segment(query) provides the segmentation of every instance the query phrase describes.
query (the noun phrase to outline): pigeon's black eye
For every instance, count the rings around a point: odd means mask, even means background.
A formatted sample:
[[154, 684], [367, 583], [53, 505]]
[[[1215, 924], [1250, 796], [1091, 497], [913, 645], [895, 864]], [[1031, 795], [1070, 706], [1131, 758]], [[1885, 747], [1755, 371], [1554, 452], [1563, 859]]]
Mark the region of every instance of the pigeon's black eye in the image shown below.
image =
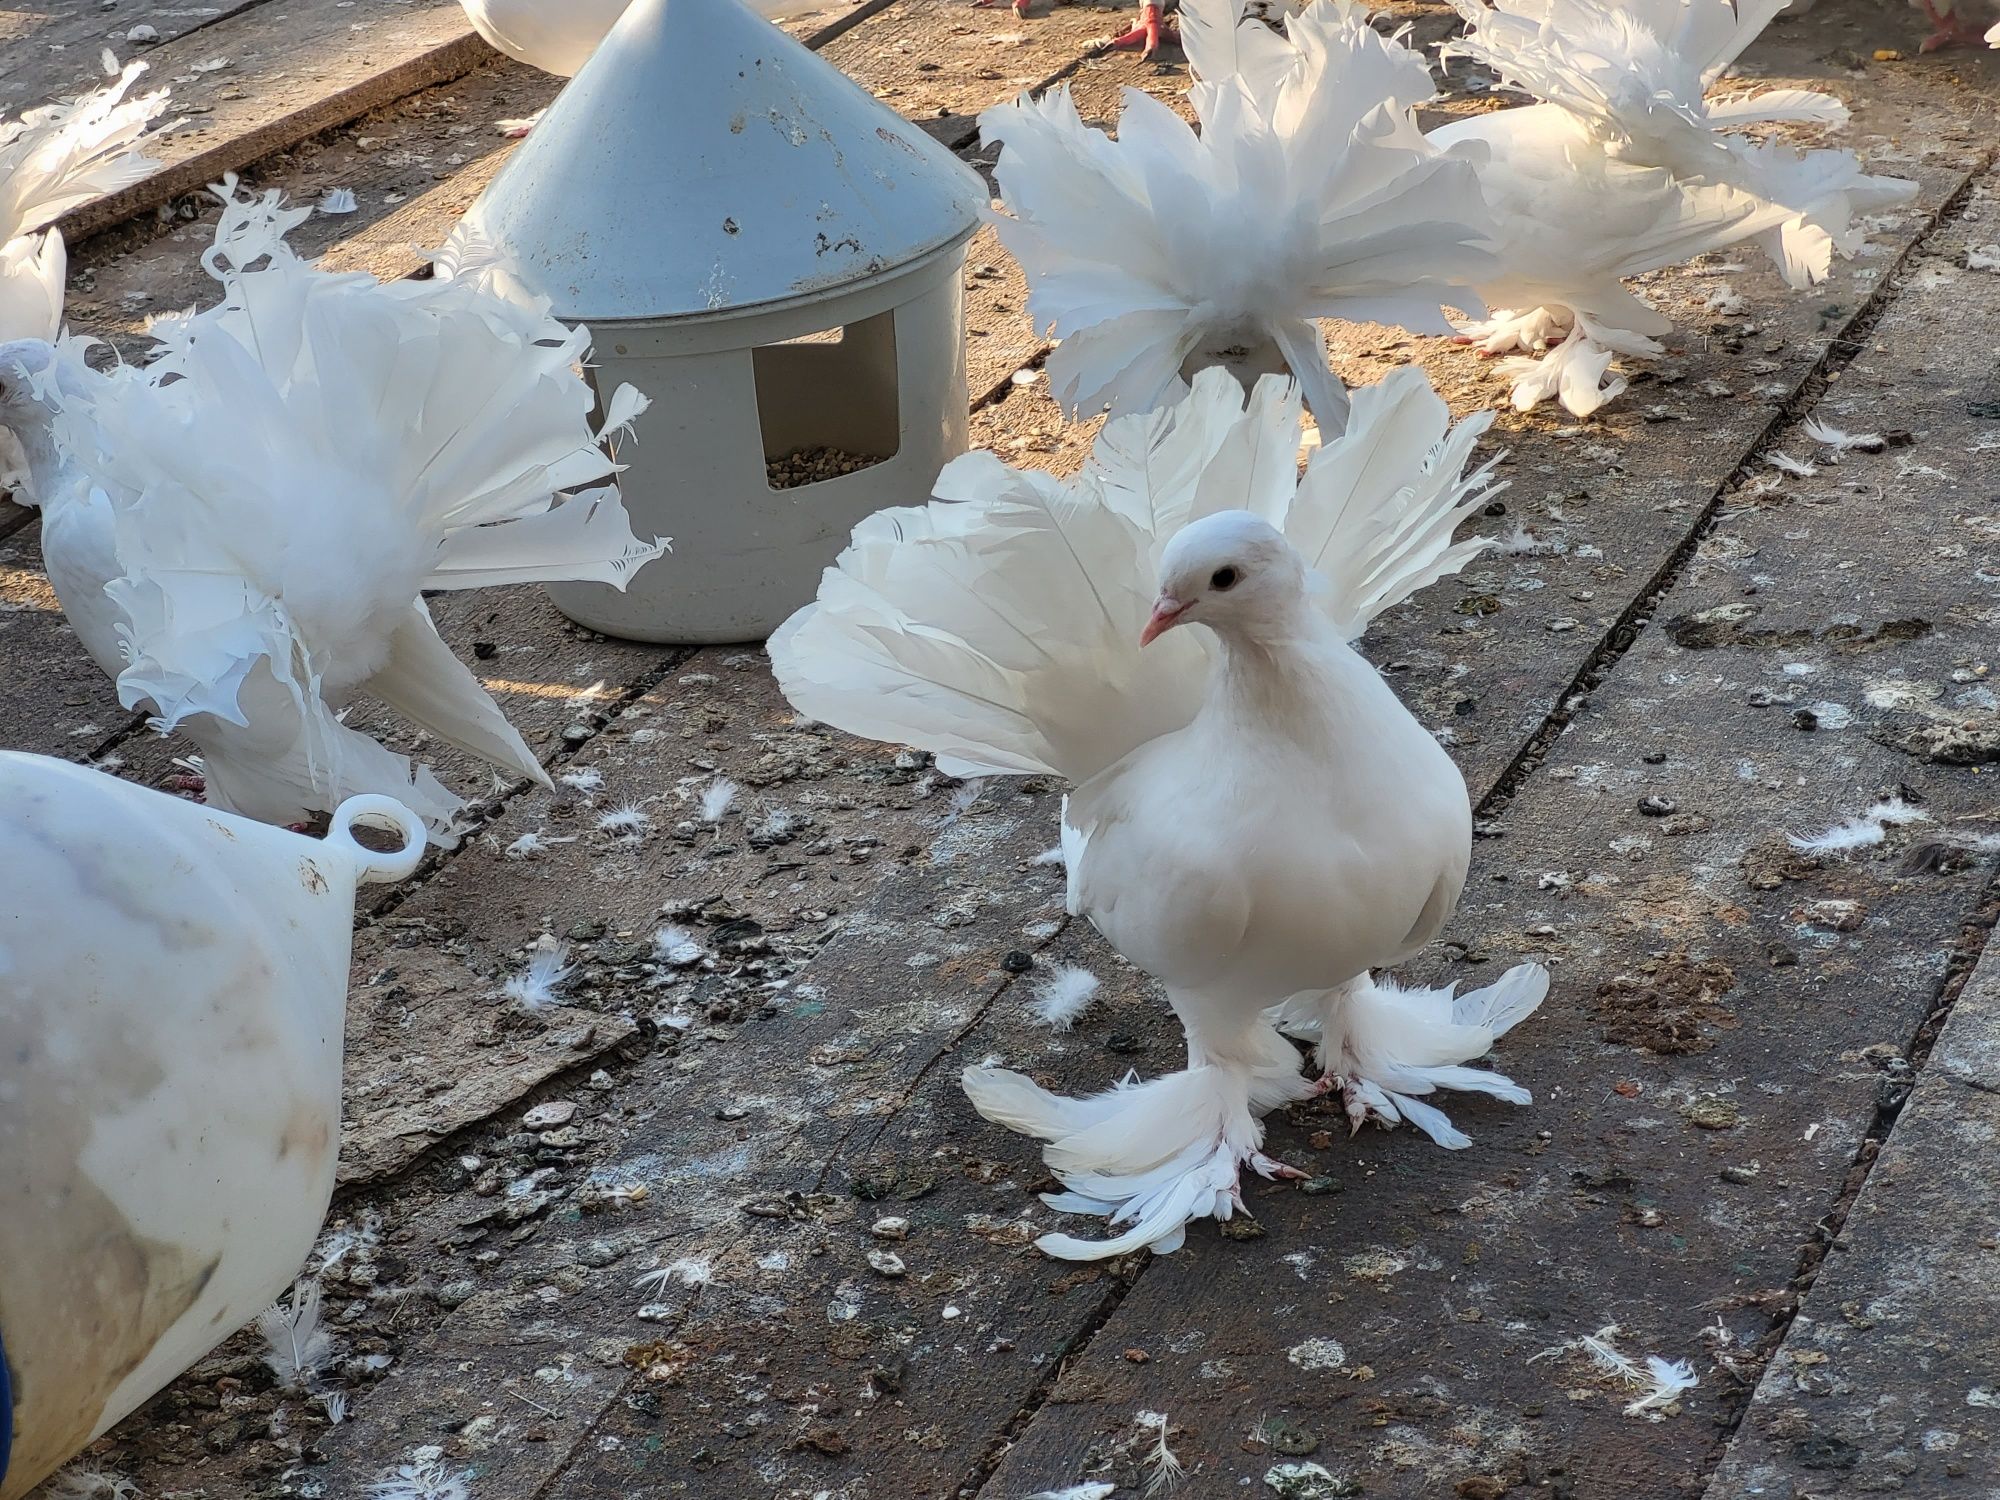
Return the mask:
[[1238, 570], [1232, 566], [1226, 566], [1214, 572], [1210, 580], [1211, 587], [1218, 591], [1226, 591], [1234, 587], [1239, 580]]

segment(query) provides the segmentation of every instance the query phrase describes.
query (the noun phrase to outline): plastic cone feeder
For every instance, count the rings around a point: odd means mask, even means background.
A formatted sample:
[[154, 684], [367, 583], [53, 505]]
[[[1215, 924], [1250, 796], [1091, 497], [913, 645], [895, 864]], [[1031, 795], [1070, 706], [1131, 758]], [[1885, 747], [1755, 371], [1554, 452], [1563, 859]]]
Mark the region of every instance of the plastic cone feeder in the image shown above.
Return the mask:
[[[388, 797], [350, 798], [320, 841], [196, 805], [64, 761], [0, 751], [0, 1500], [14, 1500], [271, 1303], [307, 1257], [330, 1202], [338, 1146], [343, 1025], [356, 884], [408, 875], [426, 847], [422, 822]], [[394, 828], [402, 847], [383, 855], [352, 837], [357, 820]]]
[[651, 641], [698, 642], [760, 639], [809, 598], [856, 522], [883, 506], [924, 503], [940, 468], [967, 448], [963, 255], [989, 196], [980, 177], [923, 131], [874, 100], [833, 67], [735, 0], [636, 0], [467, 215], [527, 288], [548, 298], [560, 318], [592, 327], [600, 389], [626, 381], [653, 398], [622, 458], [621, 488], [639, 533], [672, 537], [675, 553], [644, 567], [623, 594], [600, 584], [555, 584], [549, 596], [572, 619], [612, 634]]

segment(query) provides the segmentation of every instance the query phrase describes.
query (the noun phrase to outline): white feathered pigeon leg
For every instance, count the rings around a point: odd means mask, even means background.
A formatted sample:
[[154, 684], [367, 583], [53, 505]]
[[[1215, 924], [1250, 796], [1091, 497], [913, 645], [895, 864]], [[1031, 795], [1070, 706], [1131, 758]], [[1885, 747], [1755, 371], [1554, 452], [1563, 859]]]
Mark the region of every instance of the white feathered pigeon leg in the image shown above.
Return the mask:
[[1279, 1024], [1289, 1033], [1314, 1040], [1324, 1085], [1341, 1089], [1352, 1131], [1371, 1119], [1389, 1128], [1408, 1120], [1446, 1149], [1462, 1149], [1472, 1143], [1441, 1111], [1420, 1098], [1441, 1088], [1484, 1093], [1515, 1103], [1531, 1103], [1531, 1093], [1500, 1073], [1464, 1066], [1490, 1051], [1494, 1042], [1540, 1006], [1548, 991], [1549, 973], [1539, 964], [1521, 964], [1507, 971], [1495, 984], [1455, 997], [1454, 988], [1410, 989], [1363, 975], [1329, 991], [1292, 997], [1278, 1012]]
[[1168, 1254], [1184, 1243], [1186, 1223], [1206, 1216], [1226, 1221], [1243, 1207], [1239, 1178], [1244, 1165], [1268, 1178], [1305, 1175], [1263, 1153], [1261, 1115], [1280, 1104], [1312, 1096], [1319, 1086], [1300, 1076], [1293, 1048], [1260, 1018], [1244, 1035], [1202, 1040], [1192, 1022], [1189, 1069], [1143, 1083], [1132, 1074], [1111, 1090], [1081, 1099], [1054, 1095], [1021, 1074], [990, 1066], [968, 1067], [961, 1081], [974, 1107], [987, 1119], [1048, 1142], [1043, 1160], [1068, 1191], [1043, 1196], [1050, 1207], [1101, 1216], [1123, 1232], [1103, 1241], [1050, 1233], [1036, 1242], [1050, 1256], [1079, 1260], [1103, 1259], [1146, 1247]]

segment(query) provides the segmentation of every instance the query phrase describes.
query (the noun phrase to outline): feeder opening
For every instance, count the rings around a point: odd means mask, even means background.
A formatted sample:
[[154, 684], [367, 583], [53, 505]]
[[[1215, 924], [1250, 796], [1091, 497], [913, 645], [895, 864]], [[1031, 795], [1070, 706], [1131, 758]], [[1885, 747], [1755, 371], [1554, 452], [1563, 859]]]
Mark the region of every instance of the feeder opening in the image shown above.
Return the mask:
[[775, 492], [825, 482], [875, 466], [895, 456], [900, 446], [901, 420], [895, 313], [892, 309], [861, 321], [753, 350], [753, 373], [768, 487]]

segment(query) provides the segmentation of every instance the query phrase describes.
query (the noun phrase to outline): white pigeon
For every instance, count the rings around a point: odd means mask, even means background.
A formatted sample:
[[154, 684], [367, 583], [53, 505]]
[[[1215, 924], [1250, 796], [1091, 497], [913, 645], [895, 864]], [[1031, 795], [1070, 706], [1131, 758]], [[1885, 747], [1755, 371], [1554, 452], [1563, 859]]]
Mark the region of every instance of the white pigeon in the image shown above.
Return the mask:
[[1297, 470], [1299, 404], [1287, 383], [1268, 376], [1245, 398], [1229, 371], [1201, 371], [1183, 404], [1106, 424], [1085, 473], [1066, 482], [976, 453], [948, 465], [927, 508], [888, 510], [863, 522], [812, 604], [785, 623], [768, 644], [782, 691], [803, 713], [866, 737], [930, 749], [948, 774], [1053, 774], [1073, 783], [1062, 828], [1071, 913], [1087, 915], [1121, 953], [1161, 980], [1189, 1038], [1188, 1070], [1077, 1101], [995, 1066], [968, 1069], [963, 1083], [981, 1114], [1047, 1141], [1046, 1162], [1069, 1191], [1048, 1201], [1126, 1226], [1111, 1239], [1045, 1236], [1046, 1252], [1083, 1259], [1180, 1245], [1187, 1221], [1240, 1208], [1239, 1170], [1288, 1171], [1262, 1152], [1262, 1113], [1317, 1091], [1273, 1020], [1315, 1033], [1354, 1117], [1407, 1118], [1452, 1146], [1466, 1141], [1415, 1095], [1450, 1086], [1527, 1099], [1508, 1080], [1462, 1066], [1541, 1001], [1547, 975], [1527, 965], [1478, 994], [1403, 1011], [1367, 972], [1412, 957], [1450, 918], [1468, 865], [1471, 823], [1466, 788], [1451, 760], [1349, 644], [1379, 612], [1464, 564], [1486, 544], [1452, 542], [1454, 526], [1488, 498], [1487, 471], [1462, 472], [1489, 413], [1456, 426], [1420, 371], [1408, 367], [1355, 394], [1350, 427]]
[[614, 486], [560, 496], [617, 470], [598, 443], [644, 407], [628, 387], [609, 396], [605, 432], [591, 426], [594, 393], [577, 370], [590, 336], [462, 280], [381, 284], [365, 273], [329, 274], [294, 256], [280, 237], [309, 210], [281, 211], [276, 194], [226, 205], [207, 264], [223, 284], [216, 306], [155, 325], [164, 346], [152, 366], [99, 375], [83, 364], [77, 341], [0, 345], [0, 416], [26, 449], [51, 583], [88, 652], [118, 683], [120, 699], [198, 745], [210, 804], [267, 821], [291, 824], [361, 792], [389, 793], [422, 814], [441, 843], [463, 803], [426, 769], [343, 723], [343, 710], [367, 696], [439, 739], [546, 785], [546, 773], [479, 682], [438, 637], [421, 591], [570, 578], [622, 584], [663, 546], [636, 540]]
[[1776, 142], [1757, 142], [1738, 132], [1751, 126], [1789, 125], [1839, 128], [1850, 118], [1846, 106], [1834, 95], [1790, 86], [1712, 95], [1725, 74], [1782, 8], [1782, 0], [1505, 0], [1495, 9], [1478, 0], [1455, 0], [1468, 30], [1446, 48], [1488, 63], [1507, 83], [1572, 113], [1609, 154], [1629, 165], [1667, 168], [1682, 182], [1723, 184], [1794, 209], [1796, 216], [1760, 238], [1790, 285], [1799, 289], [1827, 278], [1834, 253], [1852, 254], [1864, 238], [1854, 218], [1904, 202], [1916, 192], [1915, 182], [1866, 174], [1851, 151], [1799, 151]]
[[146, 65], [132, 62], [121, 71], [107, 52], [103, 64], [115, 79], [105, 87], [79, 98], [26, 111], [16, 120], [0, 123], [0, 342], [18, 338], [54, 339], [60, 331], [67, 260], [62, 234], [49, 226], [70, 209], [139, 180], [156, 165], [135, 144], [168, 103], [166, 90], [127, 98]]
[[1665, 169], [1632, 167], [1606, 155], [1574, 116], [1554, 105], [1540, 105], [1474, 116], [1431, 132], [1432, 142], [1479, 162], [1482, 190], [1494, 213], [1499, 269], [1479, 286], [1493, 313], [1461, 330], [1458, 337], [1489, 354], [1523, 351], [1499, 366], [1512, 383], [1512, 405], [1525, 411], [1554, 396], [1574, 415], [1587, 416], [1623, 391], [1626, 382], [1608, 371], [1615, 354], [1643, 357], [1665, 352], [1658, 338], [1673, 331], [1673, 322], [1627, 288], [1624, 281], [1733, 244], [1780, 226], [1792, 211], [1725, 186], [1682, 183]]
[[1623, 280], [1752, 238], [1762, 244], [1792, 286], [1805, 287], [1827, 277], [1835, 253], [1853, 253], [1863, 237], [1855, 219], [1908, 199], [1916, 184], [1866, 174], [1851, 152], [1799, 150], [1735, 133], [1746, 126], [1780, 123], [1838, 126], [1848, 115], [1830, 95], [1788, 87], [1710, 99], [1708, 92], [1782, 6], [1778, 0], [1522, 0], [1454, 0], [1469, 28], [1448, 50], [1475, 57], [1545, 104], [1469, 118], [1429, 133], [1432, 144], [1482, 160], [1479, 181], [1500, 226], [1496, 247], [1505, 270], [1479, 288], [1498, 313], [1463, 332], [1486, 353], [1551, 351], [1544, 360], [1518, 357], [1501, 368], [1514, 379], [1513, 404], [1525, 410], [1554, 395], [1574, 414], [1587, 415], [1624, 388], [1607, 374], [1614, 355], [1653, 356], [1672, 323], [1624, 289]]
[[[591, 57], [628, 8], [631, 0], [461, 0], [462, 7], [475, 32], [492, 47], [518, 62], [564, 78], [573, 77]], [[828, 0], [744, 0], [750, 9], [774, 22], [828, 8]], [[529, 117], [499, 122], [503, 135], [523, 137], [540, 121], [542, 110]]]
[[1189, 0], [1183, 11], [1199, 134], [1169, 107], [1138, 89], [1125, 89], [1116, 139], [1084, 125], [1066, 86], [988, 110], [980, 118], [983, 139], [1003, 144], [995, 170], [1007, 213], [996, 220], [1000, 239], [1024, 268], [1031, 314], [1062, 341], [1047, 360], [1055, 396], [1070, 411], [1141, 412], [1181, 396], [1193, 370], [1224, 363], [1252, 378], [1290, 368], [1324, 433], [1336, 434], [1345, 420], [1346, 394], [1331, 370], [1318, 318], [1390, 323], [1421, 332], [1450, 332], [1443, 309], [1480, 310], [1467, 285], [1492, 269], [1491, 257], [1476, 245], [1491, 232], [1471, 165], [1431, 148], [1415, 125], [1413, 110], [1434, 95], [1429, 69], [1410, 49], [1373, 31], [1355, 0], [1323, 0], [1287, 23], [1289, 41], [1243, 13], [1243, 0]]

